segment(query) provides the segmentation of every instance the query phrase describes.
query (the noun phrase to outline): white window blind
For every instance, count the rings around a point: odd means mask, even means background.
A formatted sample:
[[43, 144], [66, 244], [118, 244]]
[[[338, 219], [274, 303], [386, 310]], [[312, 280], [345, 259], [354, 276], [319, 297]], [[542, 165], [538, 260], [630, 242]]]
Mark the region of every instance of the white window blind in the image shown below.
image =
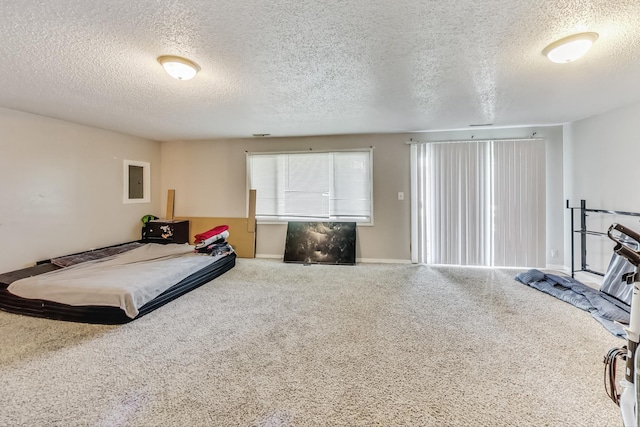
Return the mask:
[[444, 142], [412, 144], [412, 260], [419, 263], [497, 266], [522, 266], [539, 267], [545, 265], [545, 141], [513, 141]]
[[256, 215], [260, 220], [288, 220], [292, 219], [343, 220], [362, 222], [372, 222], [372, 197], [371, 150], [365, 151], [350, 151], [299, 153], [247, 153], [249, 187], [257, 190]]

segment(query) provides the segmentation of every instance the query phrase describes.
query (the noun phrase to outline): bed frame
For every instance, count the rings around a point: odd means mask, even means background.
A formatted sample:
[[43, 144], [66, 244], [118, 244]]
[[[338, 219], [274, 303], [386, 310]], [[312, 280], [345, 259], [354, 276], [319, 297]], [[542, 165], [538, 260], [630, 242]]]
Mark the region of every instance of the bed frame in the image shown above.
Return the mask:
[[[608, 233], [604, 230], [593, 230], [587, 228], [587, 219], [590, 213], [618, 215], [625, 216], [640, 217], [640, 213], [634, 212], [587, 208], [586, 204], [586, 200], [582, 199], [580, 202], [580, 207], [571, 207], [569, 200], [566, 200], [566, 209], [570, 209], [571, 231], [571, 277], [575, 277], [575, 272], [585, 272], [600, 276], [605, 276], [604, 272], [592, 270], [589, 266], [587, 259], [587, 236], [593, 236], [606, 237]], [[575, 265], [575, 238], [576, 234], [580, 234], [580, 267], [578, 270]], [[578, 211], [580, 215], [580, 228], [577, 230], [574, 223], [575, 211]]]

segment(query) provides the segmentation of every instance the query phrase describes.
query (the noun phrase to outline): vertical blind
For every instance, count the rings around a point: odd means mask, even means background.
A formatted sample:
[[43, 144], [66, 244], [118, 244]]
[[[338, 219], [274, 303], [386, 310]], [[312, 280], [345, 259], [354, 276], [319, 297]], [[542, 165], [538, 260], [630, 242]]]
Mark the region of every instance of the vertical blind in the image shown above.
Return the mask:
[[289, 219], [293, 218], [334, 219], [346, 219], [364, 222], [370, 221], [372, 216], [371, 159], [371, 150], [365, 151], [345, 151], [314, 153], [248, 153], [249, 187], [257, 190], [256, 215], [263, 219]]
[[545, 251], [546, 247], [546, 194], [545, 145], [544, 141], [502, 141], [493, 143], [494, 186], [493, 190], [494, 222], [493, 266], [515, 266], [546, 267]]
[[412, 145], [412, 260], [419, 263], [494, 266], [543, 266], [545, 246], [545, 158], [544, 141], [476, 141], [449, 143], [421, 143]]

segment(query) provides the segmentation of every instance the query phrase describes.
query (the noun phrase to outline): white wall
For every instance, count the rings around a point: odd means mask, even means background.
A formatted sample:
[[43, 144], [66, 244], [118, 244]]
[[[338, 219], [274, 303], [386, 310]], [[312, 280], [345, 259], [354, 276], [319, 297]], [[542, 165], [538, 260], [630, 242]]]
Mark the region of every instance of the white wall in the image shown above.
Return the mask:
[[[565, 125], [564, 167], [565, 171], [564, 185], [566, 198], [570, 200], [572, 206], [579, 206], [581, 198], [587, 201], [587, 208], [635, 212], [640, 212], [639, 182], [640, 136], [637, 131], [640, 120], [640, 102], [596, 116]], [[611, 257], [613, 244], [609, 239], [589, 235], [588, 240], [588, 261], [592, 270], [605, 271]], [[588, 220], [588, 228], [604, 231], [612, 222], [620, 222], [640, 231], [640, 223], [637, 218], [607, 215], [591, 214]], [[567, 226], [567, 244], [565, 250], [565, 265], [570, 266], [569, 229], [569, 216], [568, 211], [565, 215]], [[576, 268], [579, 268], [580, 257], [576, 247]], [[576, 212], [575, 219], [577, 229], [579, 226], [579, 216]], [[579, 236], [576, 234], [576, 246], [579, 246]]]
[[[141, 217], [146, 214], [159, 214], [160, 200], [159, 178], [160, 174], [160, 143], [152, 141], [26, 113], [0, 108], [0, 269], [0, 273], [29, 266], [39, 260], [140, 238]], [[151, 162], [152, 184], [152, 195], [150, 204], [123, 204], [123, 159]]]
[[[546, 138], [546, 239], [546, 265], [551, 268], [562, 267], [564, 260], [563, 252], [564, 242], [564, 226], [563, 222], [564, 202], [562, 187], [563, 179], [563, 126], [549, 126], [547, 127], [534, 127], [483, 129], [478, 129], [467, 131], [455, 131], [433, 132], [413, 136], [415, 140], [422, 142], [442, 140], [464, 140], [473, 138], [478, 139], [505, 138], [525, 138], [533, 136]], [[557, 250], [557, 257], [551, 257], [551, 250]]]
[[[205, 216], [246, 217], [246, 151], [279, 151], [322, 150], [375, 147], [373, 155], [374, 226], [358, 226], [356, 254], [357, 258], [368, 261], [380, 260], [410, 262], [410, 171], [409, 146], [405, 143], [409, 138], [409, 134], [390, 134], [386, 135], [359, 135], [295, 138], [276, 138], [170, 142], [162, 143], [162, 191], [165, 195], [168, 189], [176, 189], [175, 210], [176, 216]], [[280, 225], [259, 224], [257, 230], [257, 255], [275, 257], [283, 257], [286, 234], [286, 224]], [[405, 199], [399, 202], [397, 192], [405, 192]]]

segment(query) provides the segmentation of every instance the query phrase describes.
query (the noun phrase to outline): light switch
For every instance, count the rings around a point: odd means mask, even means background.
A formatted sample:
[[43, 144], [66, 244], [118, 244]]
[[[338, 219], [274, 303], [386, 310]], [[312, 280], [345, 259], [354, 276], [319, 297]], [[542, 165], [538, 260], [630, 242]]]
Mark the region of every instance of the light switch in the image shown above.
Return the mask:
[[398, 200], [404, 200], [404, 193], [402, 192], [398, 192]]

